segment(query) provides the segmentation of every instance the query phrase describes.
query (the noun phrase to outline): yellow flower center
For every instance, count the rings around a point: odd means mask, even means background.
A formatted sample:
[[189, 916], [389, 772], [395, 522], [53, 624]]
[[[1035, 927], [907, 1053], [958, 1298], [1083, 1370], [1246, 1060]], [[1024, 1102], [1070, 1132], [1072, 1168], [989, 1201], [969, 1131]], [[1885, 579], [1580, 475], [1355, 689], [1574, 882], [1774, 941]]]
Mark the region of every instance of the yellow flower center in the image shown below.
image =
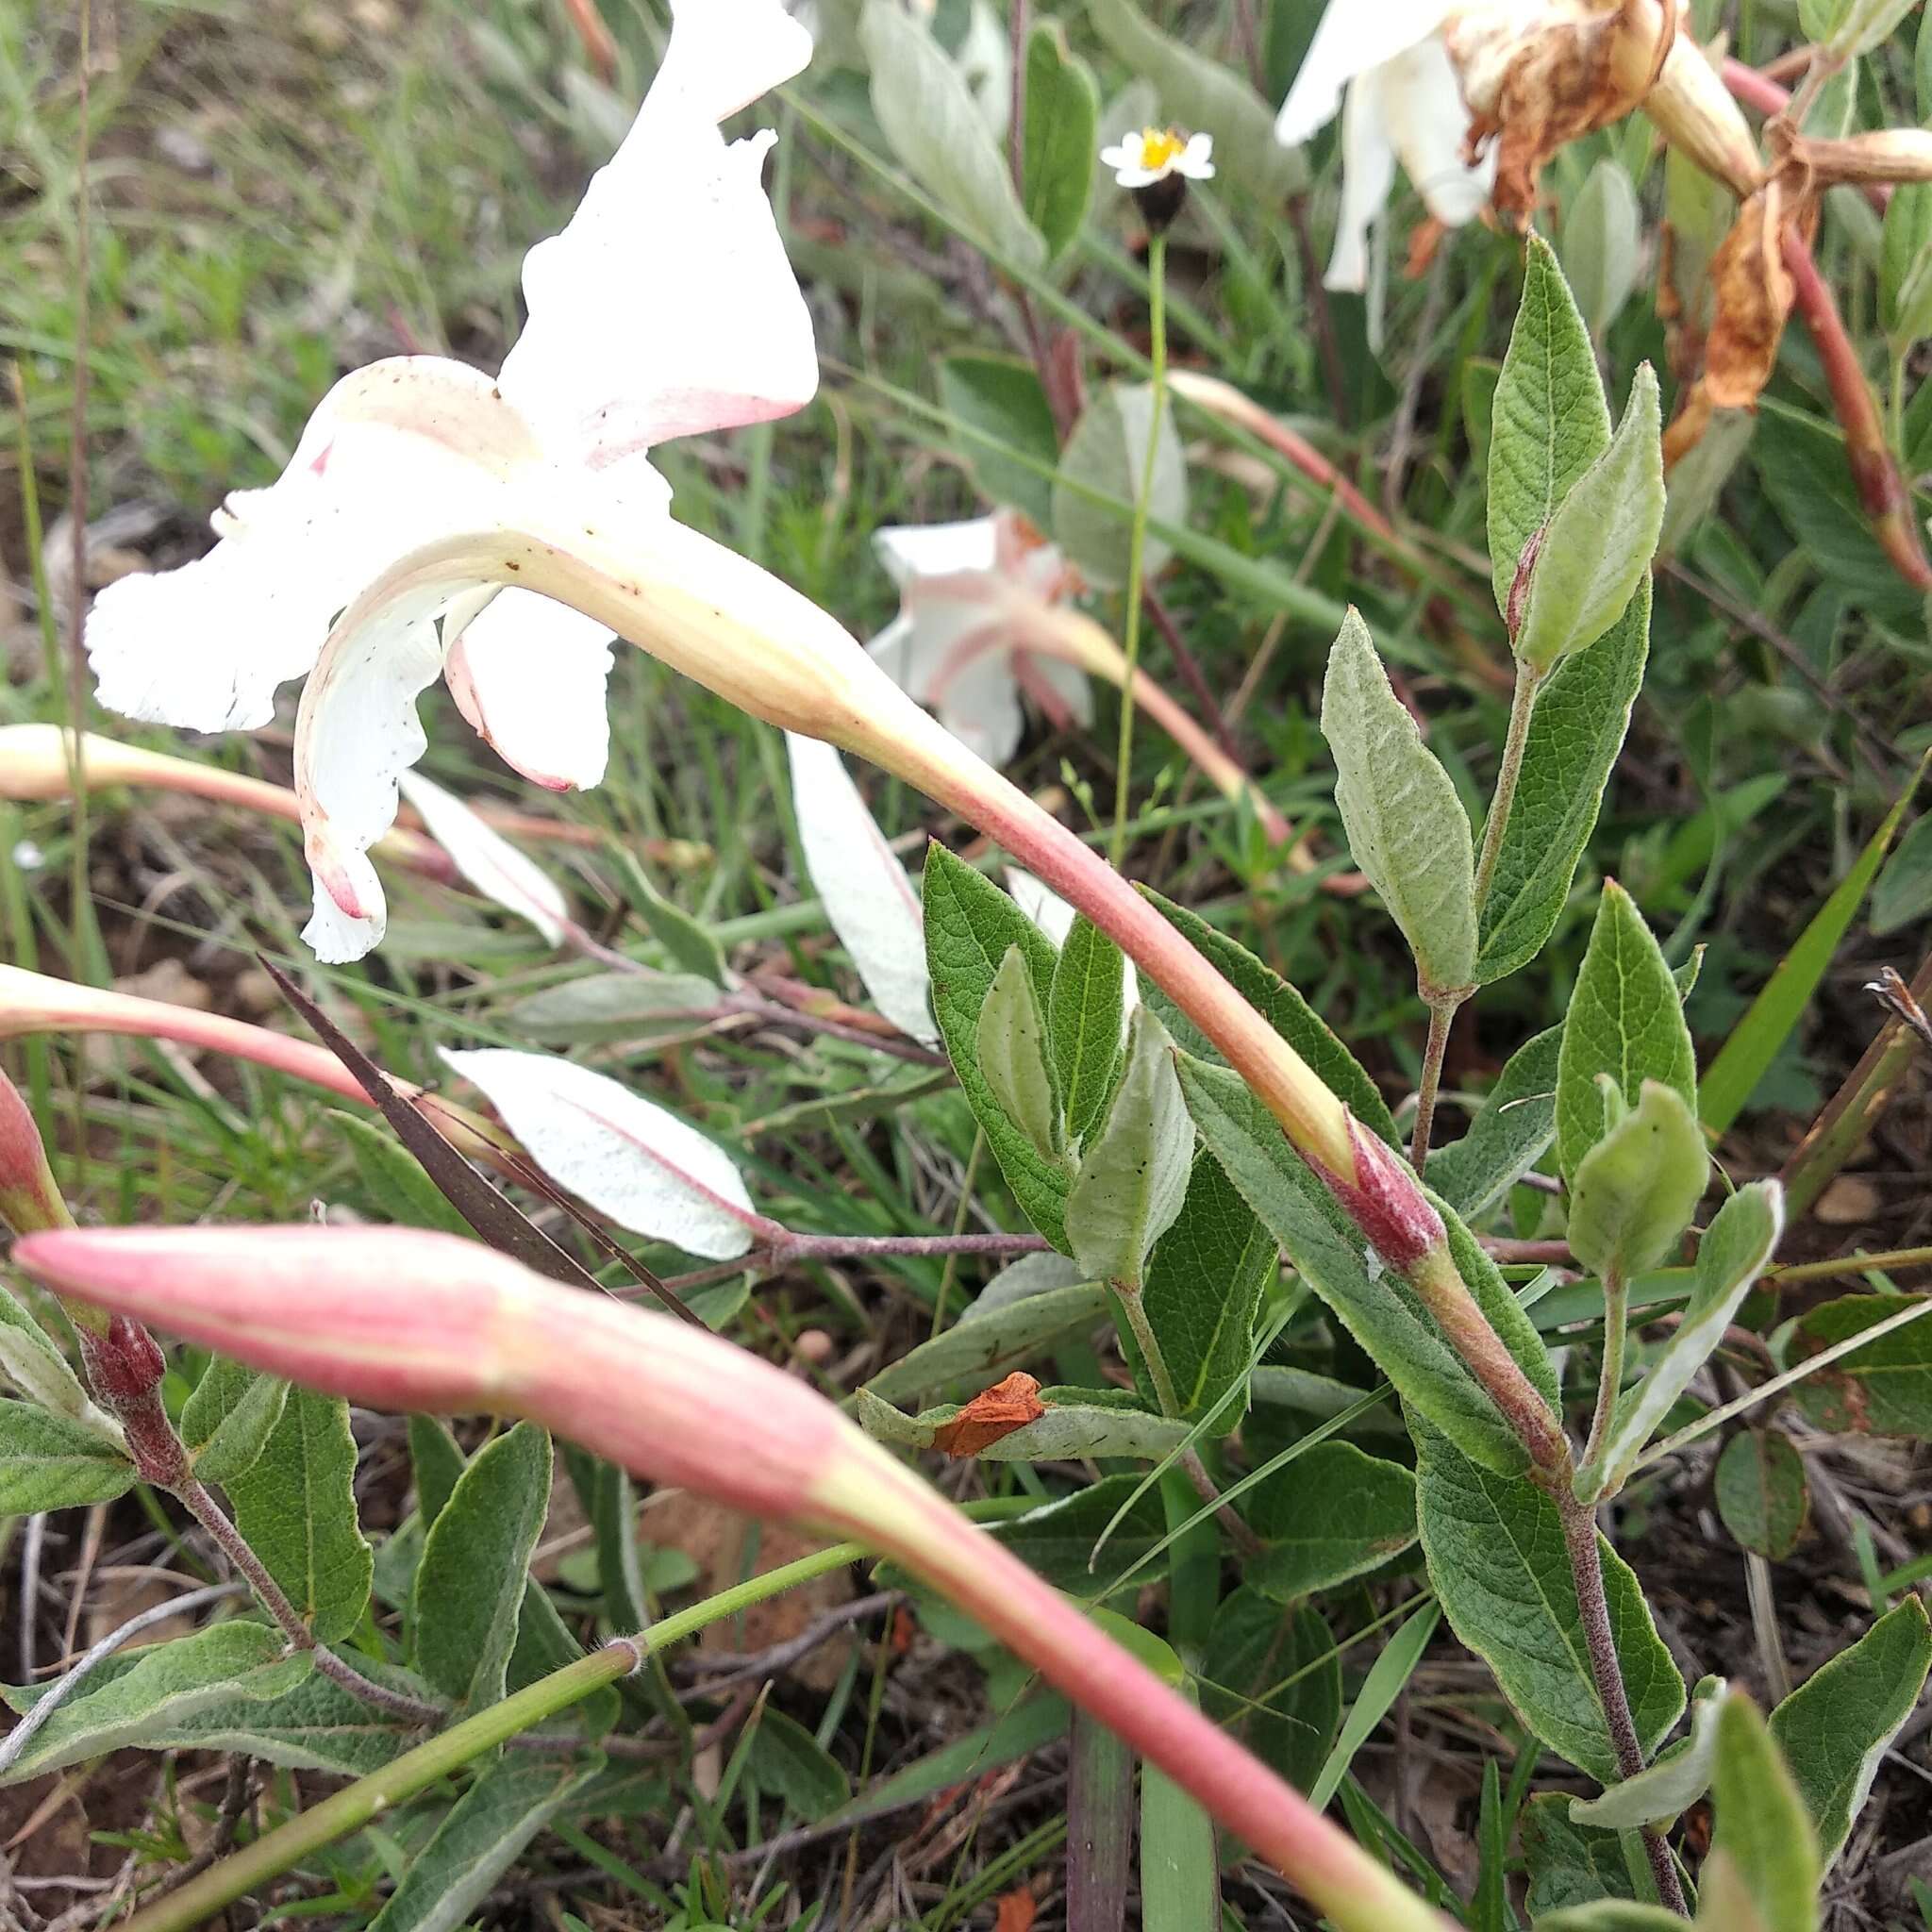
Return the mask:
[[1185, 150], [1188, 139], [1173, 127], [1161, 129], [1145, 127], [1141, 137], [1141, 167], [1151, 171], [1166, 168]]

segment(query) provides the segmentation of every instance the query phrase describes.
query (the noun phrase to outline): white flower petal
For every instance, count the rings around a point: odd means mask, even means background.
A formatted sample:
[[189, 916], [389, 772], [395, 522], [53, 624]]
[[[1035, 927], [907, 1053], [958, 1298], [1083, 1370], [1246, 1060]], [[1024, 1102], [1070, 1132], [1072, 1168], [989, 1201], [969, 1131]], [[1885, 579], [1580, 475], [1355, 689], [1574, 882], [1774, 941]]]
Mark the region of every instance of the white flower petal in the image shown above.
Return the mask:
[[1342, 192], [1331, 260], [1324, 279], [1328, 289], [1358, 293], [1366, 287], [1369, 232], [1387, 201], [1394, 180], [1395, 158], [1383, 110], [1380, 72], [1364, 75], [1350, 87], [1342, 122]]
[[421, 816], [429, 833], [449, 855], [467, 882], [497, 905], [527, 921], [552, 946], [560, 943], [570, 918], [562, 891], [533, 861], [486, 824], [463, 801], [417, 772], [405, 772], [398, 777], [401, 793]]
[[999, 521], [994, 515], [961, 522], [912, 526], [882, 526], [874, 532], [874, 541], [880, 562], [902, 588], [917, 578], [994, 569], [999, 554]]
[[592, 788], [602, 780], [608, 763], [609, 730], [607, 688], [615, 640], [608, 627], [561, 603], [513, 588], [500, 592], [463, 627], [449, 650], [445, 675], [453, 696], [475, 728], [507, 763], [533, 782], [555, 791]]
[[1449, 225], [1460, 225], [1475, 216], [1489, 198], [1495, 169], [1495, 143], [1491, 143], [1474, 168], [1462, 159], [1471, 120], [1448, 50], [1441, 37], [1431, 37], [1386, 64], [1382, 91], [1383, 111], [1391, 142], [1404, 169], [1434, 217]]
[[673, 0], [674, 30], [651, 92], [677, 94], [715, 125], [803, 71], [812, 57], [811, 32], [774, 0]]
[[934, 1045], [940, 1037], [930, 1013], [921, 904], [903, 865], [890, 849], [836, 748], [820, 741], [787, 733], [793, 801], [806, 865], [830, 922], [878, 1010], [910, 1038]]
[[473, 518], [468, 509], [512, 468], [538, 454], [526, 429], [482, 374], [440, 358], [403, 358], [378, 362], [342, 378], [319, 404], [283, 476], [271, 488], [236, 493], [214, 521], [222, 539], [208, 556], [172, 573], [125, 577], [100, 592], [87, 625], [86, 641], [103, 706], [133, 717], [204, 731], [257, 727], [271, 721], [277, 686], [311, 669], [336, 613], [393, 557]]
[[1372, 6], [1365, 0], [1330, 0], [1275, 122], [1276, 140], [1286, 146], [1303, 142], [1334, 117], [1350, 82], [1438, 30], [1460, 0], [1382, 0]]
[[433, 619], [450, 596], [446, 585], [431, 584], [386, 601], [363, 622], [336, 631], [305, 689], [297, 719], [293, 784], [301, 804], [307, 856], [315, 879], [315, 915], [303, 936], [322, 960], [341, 964], [362, 957], [384, 937], [387, 915], [385, 895], [366, 851], [394, 823], [399, 779], [427, 746], [416, 709], [420, 694], [441, 672], [441, 651]]
[[1204, 131], [1191, 135], [1180, 155], [1174, 161], [1174, 170], [1193, 180], [1212, 179], [1216, 171], [1211, 158], [1212, 137]]
[[1086, 727], [1092, 724], [1094, 705], [1091, 684], [1086, 673], [1079, 667], [1061, 658], [1036, 652], [1029, 654], [1029, 662], [1034, 673], [1057, 692], [1077, 724]]
[[689, 0], [678, 8], [666, 58], [631, 131], [611, 161], [594, 176], [567, 227], [529, 251], [522, 271], [529, 320], [501, 371], [504, 390], [559, 445], [575, 442], [595, 465], [615, 461], [673, 437], [767, 421], [801, 408], [817, 391], [818, 368], [810, 318], [788, 260], [761, 179], [771, 133], [728, 145], [717, 130], [718, 121], [805, 66], [810, 36], [772, 0]]
[[941, 721], [951, 733], [995, 768], [1003, 768], [1015, 755], [1024, 733], [1024, 720], [1008, 652], [995, 646], [946, 678], [934, 705]]
[[689, 1124], [607, 1076], [553, 1056], [502, 1049], [441, 1052], [444, 1062], [485, 1093], [512, 1132], [545, 1174], [619, 1225], [705, 1258], [729, 1259], [748, 1252], [757, 1238], [758, 1218], [730, 1157]]

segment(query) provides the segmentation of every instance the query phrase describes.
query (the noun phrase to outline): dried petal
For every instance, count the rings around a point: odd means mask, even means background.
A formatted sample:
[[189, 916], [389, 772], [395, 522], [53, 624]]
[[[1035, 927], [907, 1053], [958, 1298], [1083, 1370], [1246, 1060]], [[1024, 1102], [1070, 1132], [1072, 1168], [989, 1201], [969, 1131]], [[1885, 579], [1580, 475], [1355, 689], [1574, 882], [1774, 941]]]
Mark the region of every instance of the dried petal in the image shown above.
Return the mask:
[[1037, 1396], [1041, 1384], [1032, 1375], [1018, 1370], [970, 1400], [952, 1420], [935, 1429], [932, 1445], [952, 1458], [971, 1457], [1047, 1413]]

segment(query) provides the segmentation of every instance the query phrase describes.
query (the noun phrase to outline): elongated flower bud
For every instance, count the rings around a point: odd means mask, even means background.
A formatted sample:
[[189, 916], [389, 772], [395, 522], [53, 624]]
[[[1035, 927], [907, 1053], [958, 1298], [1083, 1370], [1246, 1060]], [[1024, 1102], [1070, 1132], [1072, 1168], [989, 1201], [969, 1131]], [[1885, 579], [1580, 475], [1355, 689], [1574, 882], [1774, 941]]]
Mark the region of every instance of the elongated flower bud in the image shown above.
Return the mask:
[[4, 1072], [0, 1072], [0, 1223], [19, 1234], [72, 1226], [73, 1221], [51, 1171], [42, 1136], [25, 1102]]
[[498, 1254], [446, 1237], [411, 1231], [308, 1228], [68, 1232], [35, 1235], [16, 1246], [15, 1260], [51, 1287], [160, 1325], [252, 1364], [366, 1403], [416, 1409], [475, 1410], [528, 1416], [653, 1481], [682, 1486], [750, 1513], [824, 1524], [859, 1537], [937, 1586], [1071, 1697], [1100, 1718], [1291, 1878], [1342, 1932], [1443, 1932], [1445, 1923], [1274, 1774], [1122, 1650], [1034, 1574], [802, 1383], [711, 1334], [548, 1283]]

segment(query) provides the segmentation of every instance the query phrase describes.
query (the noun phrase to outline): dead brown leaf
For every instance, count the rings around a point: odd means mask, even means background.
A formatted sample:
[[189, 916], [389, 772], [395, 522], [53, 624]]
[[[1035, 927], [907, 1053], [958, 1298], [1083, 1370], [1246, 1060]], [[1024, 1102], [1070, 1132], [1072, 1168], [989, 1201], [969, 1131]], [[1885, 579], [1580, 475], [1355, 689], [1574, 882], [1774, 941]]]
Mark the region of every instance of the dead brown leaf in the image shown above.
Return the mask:
[[932, 1444], [952, 1458], [971, 1457], [1045, 1414], [1045, 1406], [1038, 1400], [1039, 1380], [1018, 1370], [968, 1402], [952, 1420], [936, 1429]]

